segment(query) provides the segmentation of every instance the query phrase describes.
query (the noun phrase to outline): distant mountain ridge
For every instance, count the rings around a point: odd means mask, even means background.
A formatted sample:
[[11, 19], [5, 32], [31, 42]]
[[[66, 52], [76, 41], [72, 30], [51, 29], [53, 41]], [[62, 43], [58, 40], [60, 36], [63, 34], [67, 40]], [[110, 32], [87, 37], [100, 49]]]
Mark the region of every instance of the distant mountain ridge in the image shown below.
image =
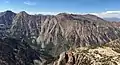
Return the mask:
[[120, 22], [120, 18], [110, 17], [112, 18], [104, 18], [105, 20], [113, 22]]

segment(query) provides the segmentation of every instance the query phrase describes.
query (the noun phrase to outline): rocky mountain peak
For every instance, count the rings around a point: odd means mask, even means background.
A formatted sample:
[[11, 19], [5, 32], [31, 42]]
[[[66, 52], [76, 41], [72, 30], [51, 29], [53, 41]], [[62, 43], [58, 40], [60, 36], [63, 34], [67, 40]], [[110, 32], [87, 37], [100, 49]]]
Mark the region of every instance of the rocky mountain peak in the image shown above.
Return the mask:
[[29, 14], [27, 12], [23, 11], [19, 12], [23, 14]]
[[0, 17], [5, 16], [10, 16], [15, 15], [17, 14], [9, 10], [8, 10], [4, 12], [2, 12], [0, 13]]
[[28, 16], [30, 14], [26, 13], [28, 12], [22, 11], [16, 15], [23, 16]]
[[2, 12], [0, 13], [3, 14], [13, 13], [15, 13], [10, 10], [6, 10], [8, 11]]
[[56, 14], [59, 15], [70, 15], [67, 13], [58, 13], [60, 14]]
[[3, 24], [7, 26], [5, 27], [8, 27], [12, 25], [12, 23], [13, 19], [16, 15], [17, 14], [9, 10], [8, 10], [4, 12], [1, 12], [0, 15], [0, 24]]
[[59, 18], [57, 19], [64, 20], [69, 20], [73, 19], [72, 15], [67, 13], [60, 13], [57, 15], [55, 16]]
[[9, 16], [17, 14], [9, 10], [8, 10], [4, 12], [2, 12], [0, 13], [0, 17], [3, 16]]
[[95, 15], [89, 14], [85, 14], [87, 15], [83, 15], [84, 17], [97, 21], [102, 21], [100, 22], [106, 21], [107, 23], [107, 21]]
[[10, 10], [8, 10], [4, 12], [10, 13], [14, 13]]
[[95, 18], [100, 18], [98, 16], [91, 14], [85, 14], [84, 16], [94, 17]]

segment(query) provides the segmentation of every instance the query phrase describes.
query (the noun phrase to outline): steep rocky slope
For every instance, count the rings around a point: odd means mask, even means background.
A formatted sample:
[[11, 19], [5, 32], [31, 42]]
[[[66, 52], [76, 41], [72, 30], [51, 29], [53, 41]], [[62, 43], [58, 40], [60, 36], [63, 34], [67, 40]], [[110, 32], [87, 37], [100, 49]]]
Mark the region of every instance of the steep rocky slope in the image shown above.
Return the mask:
[[[96, 46], [84, 47], [77, 48], [69, 51], [65, 53], [60, 54], [59, 59], [56, 61], [55, 61], [54, 65], [65, 65], [70, 62], [68, 60], [70, 60], [76, 64], [73, 65], [120, 65], [120, 51], [119, 53], [120, 49], [120, 40], [119, 42], [120, 39], [116, 39], [118, 40], [115, 40], [106, 44], [100, 46]], [[69, 52], [72, 51], [73, 54], [72, 57], [74, 60], [74, 62], [68, 54], [68, 56], [66, 55], [68, 53]], [[68, 58], [66, 58], [67, 56]], [[72, 65], [71, 63], [70, 65]], [[67, 60], [67, 63], [66, 61]]]
[[8, 35], [10, 31], [8, 30], [11, 28], [13, 19], [14, 18], [16, 14], [14, 12], [10, 11], [4, 11], [6, 12], [1, 12], [0, 15], [0, 37], [4, 37]]
[[[120, 32], [119, 27], [112, 23], [102, 19], [96, 16], [88, 14], [87, 15], [83, 15], [71, 14], [61, 13], [57, 15], [30, 15], [24, 11], [21, 12], [16, 14], [10, 11], [7, 11], [5, 12], [0, 13], [0, 20], [1, 24], [5, 24], [7, 28], [7, 25], [9, 25], [7, 30], [7, 34], [6, 32], [2, 32], [1, 34], [19, 39], [23, 39], [27, 41], [33, 48], [37, 49], [41, 49], [53, 55], [53, 56], [57, 56], [58, 55], [62, 52], [67, 50], [71, 47], [80, 47], [84, 46], [99, 45], [110, 42], [111, 41], [119, 38], [120, 36]], [[5, 35], [6, 34], [8, 35]]]
[[26, 42], [21, 40], [22, 41], [11, 38], [3, 38], [5, 39], [0, 39], [0, 65], [42, 65], [40, 64], [44, 65], [46, 63], [46, 59], [48, 64], [49, 63], [52, 62], [49, 60], [54, 59], [49, 55], [43, 53], [45, 52], [40, 52], [31, 48]]
[[4, 38], [6, 39], [1, 39], [0, 42], [0, 65], [29, 65], [33, 64], [33, 60], [40, 60], [38, 52], [37, 52], [30, 47], [27, 43], [23, 42], [23, 43], [18, 40], [13, 39], [9, 38]]
[[[33, 48], [38, 51], [41, 56], [40, 57], [42, 56], [41, 60], [44, 61], [43, 64], [45, 64], [45, 65], [50, 63], [53, 62], [54, 58], [52, 56], [56, 57], [63, 52], [68, 50], [70, 48], [78, 48], [77, 50], [80, 52], [74, 51], [74, 53], [78, 54], [74, 56], [78, 65], [83, 62], [84, 62], [84, 60], [83, 61], [80, 59], [83, 59], [87, 60], [91, 63], [92, 62], [94, 61], [95, 63], [100, 62], [102, 62], [101, 59], [105, 59], [107, 56], [107, 60], [110, 56], [109, 56], [105, 54], [101, 54], [101, 50], [102, 50], [108, 53], [113, 54], [111, 53], [119, 54], [119, 43], [120, 43], [118, 39], [120, 38], [120, 31], [119, 24], [117, 23], [109, 22], [101, 18], [94, 15], [89, 14], [85, 15], [69, 14], [65, 13], [61, 13], [57, 15], [30, 15], [24, 11], [23, 11], [19, 13], [14, 13], [10, 11], [8, 11], [0, 13], [0, 25], [5, 25], [5, 31], [1, 26], [2, 31], [0, 34], [4, 35], [6, 36], [0, 36], [1, 37], [10, 37], [18, 39], [23, 40], [30, 44], [31, 49]], [[93, 57], [96, 56], [96, 53], [94, 53], [94, 50], [97, 50], [97, 53], [100, 53], [102, 56], [99, 58]], [[33, 59], [29, 58], [24, 58], [24, 53], [22, 56], [23, 58], [21, 59], [30, 59], [28, 62], [33, 60]], [[112, 59], [108, 62], [103, 62], [104, 65], [104, 63], [113, 63], [113, 64], [115, 63], [110, 61], [115, 59], [111, 58]], [[18, 47], [20, 46], [24, 46], [24, 44], [17, 42], [19, 44]], [[78, 59], [76, 57], [77, 55], [79, 56], [82, 57], [82, 54], [85, 58], [79, 58], [78, 56]], [[119, 55], [111, 55], [113, 56], [112, 57], [116, 57], [119, 58]], [[100, 47], [97, 46], [101, 46], [101, 45], [105, 45], [106, 46], [105, 48], [101, 47]], [[9, 42], [3, 42], [1, 43], [8, 44], [6, 43], [12, 44]], [[38, 64], [42, 64], [36, 60], [34, 60], [35, 61], [33, 62], [38, 62]], [[27, 52], [27, 47], [26, 44], [24, 48], [25, 48]], [[12, 49], [13, 50], [14, 49], [14, 45], [13, 45]], [[94, 60], [97, 59], [99, 61], [96, 61]], [[88, 50], [81, 49], [84, 48]], [[18, 49], [19, 50], [23, 51], [24, 50]], [[84, 52], [80, 53], [82, 52], [80, 51], [86, 51]], [[81, 60], [82, 61], [77, 61], [78, 60], [80, 60]], [[0, 47], [1, 49], [3, 46]], [[98, 47], [99, 48], [96, 48], [96, 46]], [[93, 61], [90, 61], [89, 60], [93, 60]], [[12, 52], [11, 52], [12, 54], [14, 53]], [[5, 59], [7, 57], [6, 55]], [[36, 59], [36, 57], [34, 57], [35, 59]], [[114, 62], [117, 63], [117, 62], [118, 61]], [[93, 48], [88, 48], [91, 47]], [[32, 52], [34, 51], [29, 51]], [[110, 51], [112, 52], [107, 52]], [[24, 60], [20, 61], [21, 62]], [[12, 43], [14, 43], [13, 41]], [[12, 46], [11, 44], [10, 46]], [[10, 48], [9, 46], [8, 48]], [[7, 51], [6, 49], [5, 51]], [[24, 61], [26, 62], [28, 61]], [[107, 64], [109, 65], [111, 64]], [[110, 44], [107, 44], [108, 43]], [[93, 51], [90, 51], [91, 50]], [[31, 56], [32, 58], [32, 55]], [[7, 63], [7, 60], [6, 61]], [[12, 63], [12, 60], [11, 61]], [[118, 62], [119, 64], [119, 61]], [[24, 65], [24, 62], [23, 63]]]
[[16, 13], [13, 12], [8, 10], [9, 11], [1, 12], [0, 15], [0, 24], [2, 24], [7, 25], [5, 26], [9, 28], [12, 24], [13, 18], [15, 17]]
[[109, 22], [102, 19], [96, 16], [88, 14], [89, 15], [79, 15], [71, 14], [61, 13], [57, 15], [53, 16], [54, 15], [30, 15], [23, 11], [19, 13], [14, 17], [13, 22], [11, 29], [11, 36], [13, 36], [17, 38], [23, 38], [28, 41], [32, 46], [36, 46], [34, 47], [35, 49], [37, 45], [38, 47], [36, 48], [41, 48], [45, 50], [51, 54], [54, 55], [59, 54], [63, 51], [68, 50], [70, 46], [75, 47], [85, 46], [96, 45], [100, 45], [111, 41], [116, 39], [120, 37], [120, 32], [118, 28], [113, 25]]

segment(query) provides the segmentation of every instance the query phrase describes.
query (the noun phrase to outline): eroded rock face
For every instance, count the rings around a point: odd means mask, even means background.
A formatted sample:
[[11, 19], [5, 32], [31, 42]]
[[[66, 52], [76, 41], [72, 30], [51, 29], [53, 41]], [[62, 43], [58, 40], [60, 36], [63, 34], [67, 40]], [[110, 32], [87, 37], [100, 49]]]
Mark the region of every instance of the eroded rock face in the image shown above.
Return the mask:
[[[71, 14], [61, 13], [57, 15], [30, 15], [24, 11], [21, 12], [16, 14], [10, 11], [6, 11], [6, 13], [4, 13], [4, 12], [0, 14], [0, 21], [5, 23], [9, 21], [10, 23], [10, 29], [6, 30], [9, 31], [9, 34], [8, 33], [0, 33], [3, 34], [8, 34], [8, 35], [5, 36], [10, 36], [19, 39], [23, 39], [27, 41], [33, 48], [37, 49], [41, 49], [49, 53], [54, 56], [56, 56], [60, 54], [62, 52], [67, 50], [71, 47], [79, 47], [86, 46], [99, 45], [104, 44], [111, 41], [119, 38], [120, 36], [120, 32], [118, 27], [112, 23], [104, 20], [96, 16], [88, 14], [86, 15], [81, 15]], [[8, 25], [7, 23], [6, 25]]]
[[91, 15], [78, 15], [62, 13], [55, 16], [49, 15], [30, 15], [24, 12], [20, 12], [14, 17], [13, 24], [11, 28], [11, 36], [13, 36], [17, 38], [23, 38], [28, 41], [29, 41], [30, 44], [38, 48], [42, 48], [42, 49], [47, 51], [48, 52], [53, 55], [57, 55], [64, 51], [70, 49], [68, 48], [72, 46], [75, 47], [89, 46], [94, 45], [100, 45], [112, 41], [110, 40], [114, 40], [120, 37], [120, 33], [118, 28], [113, 25], [112, 24], [112, 23], [106, 21], [98, 17]]
[[[120, 34], [119, 27], [118, 23], [112, 23], [104, 20], [96, 16], [88, 14], [86, 15], [81, 15], [71, 14], [61, 13], [57, 15], [30, 15], [27, 13], [23, 11], [19, 13], [16, 14], [10, 11], [7, 11], [7, 13], [0, 13], [0, 23], [4, 24], [4, 22], [7, 28], [7, 25], [10, 25], [7, 31], [9, 31], [8, 37], [15, 37], [13, 38], [24, 40], [28, 42], [32, 48], [37, 49], [37, 50], [46, 52], [48, 55], [51, 54], [50, 56], [43, 56], [46, 58], [46, 59], [43, 59], [45, 62], [42, 64], [46, 64], [51, 63], [49, 62], [53, 60], [46, 61], [47, 58], [49, 59], [51, 59], [46, 57], [51, 57], [51, 55], [56, 57], [57, 56], [63, 52], [68, 50], [70, 47], [75, 48], [77, 47], [92, 46], [96, 45], [97, 46], [105, 44], [112, 41], [120, 38]], [[119, 48], [119, 43], [115, 44], [108, 45], [111, 47], [115, 47], [111, 49], [114, 51], [117, 50], [118, 52]], [[89, 55], [87, 55], [83, 53], [79, 55], [80, 57], [83, 55], [89, 59], [94, 59], [90, 57], [91, 58], [87, 57], [91, 55], [92, 52], [87, 52], [91, 54]], [[37, 64], [36, 62], [40, 63], [37, 60], [33, 61]], [[80, 64], [82, 62], [76, 61]], [[7, 23], [5, 22], [9, 22], [9, 24]], [[84, 65], [84, 61], [82, 61], [83, 63]], [[42, 54], [45, 55], [45, 53]], [[76, 57], [76, 55], [73, 56]], [[105, 55], [104, 59], [106, 57]], [[2, 32], [1, 34], [3, 34]], [[5, 32], [4, 34], [6, 34]]]

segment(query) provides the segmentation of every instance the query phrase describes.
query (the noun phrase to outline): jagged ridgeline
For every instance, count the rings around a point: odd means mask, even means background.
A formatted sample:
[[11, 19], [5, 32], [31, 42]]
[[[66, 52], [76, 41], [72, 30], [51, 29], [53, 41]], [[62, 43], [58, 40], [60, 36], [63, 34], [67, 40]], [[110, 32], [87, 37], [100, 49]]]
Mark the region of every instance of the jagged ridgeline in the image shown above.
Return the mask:
[[[10, 11], [5, 11], [7, 12], [2, 12], [0, 15], [0, 23], [5, 25], [6, 28], [9, 22], [10, 24], [9, 28], [1, 29], [5, 31], [4, 34], [2, 32], [2, 36], [9, 36], [19, 39], [23, 39], [27, 41], [33, 48], [37, 49], [41, 49], [45, 51], [54, 56], [56, 56], [60, 54], [62, 52], [67, 50], [71, 47], [77, 47], [88, 46], [99, 45], [107, 43], [111, 41], [119, 38], [120, 36], [120, 30], [118, 25], [117, 27], [112, 23], [102, 19], [96, 16], [88, 14], [87, 15], [83, 15], [71, 14], [61, 13], [57, 15], [40, 15], [42, 14], [37, 15], [33, 15], [27, 14], [27, 13], [23, 11], [19, 13], [14, 13]], [[5, 23], [2, 22], [5, 21]], [[6, 34], [7, 32], [7, 35]]]

